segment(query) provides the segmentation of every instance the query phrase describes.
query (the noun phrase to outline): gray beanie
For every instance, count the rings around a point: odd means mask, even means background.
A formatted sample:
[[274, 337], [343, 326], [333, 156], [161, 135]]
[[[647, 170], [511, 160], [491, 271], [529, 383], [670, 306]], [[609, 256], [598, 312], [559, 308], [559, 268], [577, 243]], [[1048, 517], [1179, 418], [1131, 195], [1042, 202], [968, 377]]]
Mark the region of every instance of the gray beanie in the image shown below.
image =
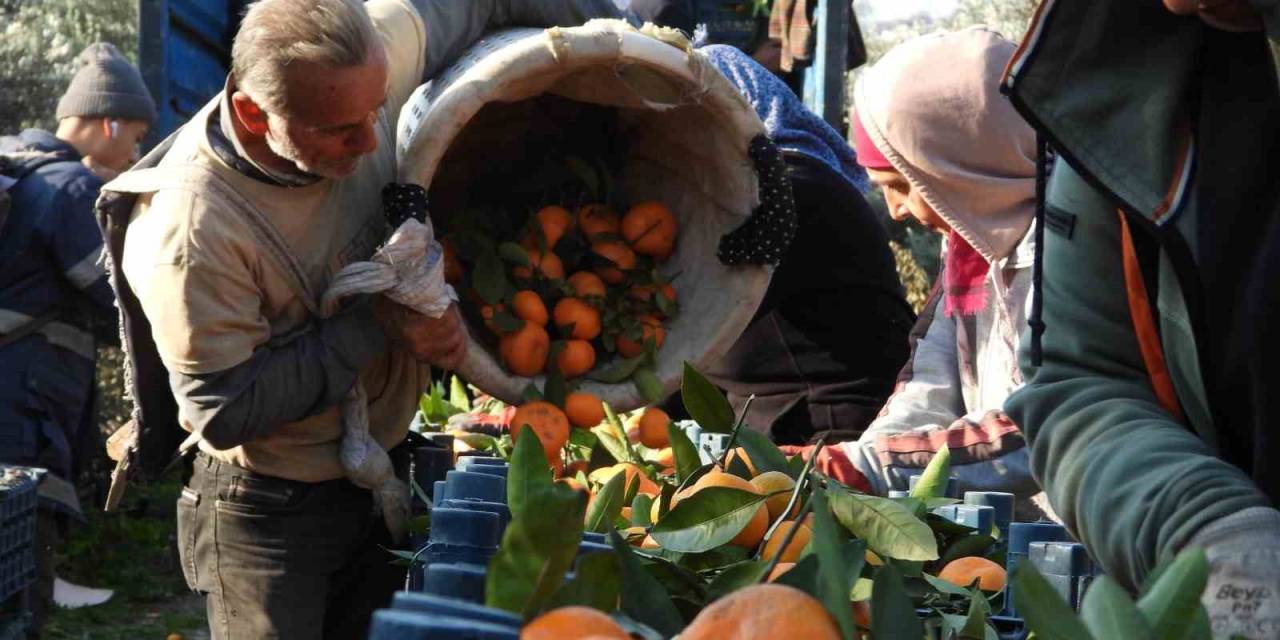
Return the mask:
[[138, 70], [111, 44], [100, 42], [89, 45], [77, 58], [79, 66], [67, 90], [60, 100], [56, 110], [56, 119], [61, 120], [68, 117], [107, 117], [154, 122], [157, 116], [156, 108]]

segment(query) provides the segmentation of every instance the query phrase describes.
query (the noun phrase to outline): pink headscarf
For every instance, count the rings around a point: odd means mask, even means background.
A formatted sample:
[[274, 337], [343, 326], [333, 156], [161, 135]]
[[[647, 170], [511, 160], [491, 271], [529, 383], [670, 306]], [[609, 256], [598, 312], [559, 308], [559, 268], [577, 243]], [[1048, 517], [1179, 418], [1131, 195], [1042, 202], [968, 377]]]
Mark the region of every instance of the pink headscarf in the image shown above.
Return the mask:
[[892, 164], [876, 147], [869, 136], [856, 110], [855, 110], [851, 119], [854, 131], [854, 143], [857, 154], [857, 163], [865, 169], [889, 171], [895, 170]]
[[884, 161], [902, 175], [951, 228], [945, 267], [945, 313], [971, 315], [985, 307], [990, 265], [1010, 255], [1028, 231], [1034, 216], [1035, 180], [1035, 134], [999, 91], [1004, 69], [1015, 48], [1013, 44], [983, 27], [960, 31], [923, 36], [897, 46], [861, 75], [855, 87], [856, 114], [854, 132], [860, 163]]

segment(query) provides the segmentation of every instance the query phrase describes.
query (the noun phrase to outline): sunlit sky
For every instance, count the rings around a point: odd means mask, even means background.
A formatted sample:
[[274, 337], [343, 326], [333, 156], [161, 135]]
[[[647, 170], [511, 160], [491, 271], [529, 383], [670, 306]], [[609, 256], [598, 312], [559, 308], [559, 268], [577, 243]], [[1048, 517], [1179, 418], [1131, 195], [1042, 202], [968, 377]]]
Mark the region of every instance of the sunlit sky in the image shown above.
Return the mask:
[[957, 0], [864, 0], [873, 9], [875, 20], [892, 20], [904, 18], [925, 11], [938, 16], [944, 16], [952, 12], [957, 4]]

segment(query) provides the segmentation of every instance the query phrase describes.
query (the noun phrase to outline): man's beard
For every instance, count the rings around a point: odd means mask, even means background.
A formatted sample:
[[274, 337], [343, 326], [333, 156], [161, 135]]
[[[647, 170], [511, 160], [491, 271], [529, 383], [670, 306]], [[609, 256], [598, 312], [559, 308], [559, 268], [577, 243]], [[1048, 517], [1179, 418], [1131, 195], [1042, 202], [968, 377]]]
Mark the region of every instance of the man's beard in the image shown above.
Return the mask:
[[280, 122], [274, 118], [270, 118], [268, 122], [268, 131], [265, 138], [270, 150], [278, 156], [292, 162], [300, 171], [330, 179], [341, 179], [350, 176], [354, 171], [357, 163], [353, 159], [308, 161], [302, 152], [292, 140], [283, 126], [277, 127]]

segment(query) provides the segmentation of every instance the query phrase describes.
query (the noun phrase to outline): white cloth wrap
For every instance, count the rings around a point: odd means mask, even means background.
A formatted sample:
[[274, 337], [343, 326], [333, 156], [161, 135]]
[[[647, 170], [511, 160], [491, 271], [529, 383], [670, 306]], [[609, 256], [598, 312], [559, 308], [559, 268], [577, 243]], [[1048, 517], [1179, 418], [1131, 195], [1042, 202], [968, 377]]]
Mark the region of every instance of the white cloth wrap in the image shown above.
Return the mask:
[[[440, 318], [457, 299], [455, 290], [444, 281], [442, 249], [436, 241], [430, 224], [409, 219], [399, 227], [369, 261], [349, 264], [336, 275], [322, 298], [321, 309], [326, 316], [332, 315], [343, 298], [353, 295], [381, 293], [393, 301], [432, 318]], [[410, 492], [407, 483], [397, 478], [388, 453], [370, 434], [366, 392], [358, 380], [341, 403], [343, 436], [339, 452], [340, 461], [350, 480], [358, 486], [372, 490], [394, 540], [400, 542], [407, 536], [410, 507]]]

